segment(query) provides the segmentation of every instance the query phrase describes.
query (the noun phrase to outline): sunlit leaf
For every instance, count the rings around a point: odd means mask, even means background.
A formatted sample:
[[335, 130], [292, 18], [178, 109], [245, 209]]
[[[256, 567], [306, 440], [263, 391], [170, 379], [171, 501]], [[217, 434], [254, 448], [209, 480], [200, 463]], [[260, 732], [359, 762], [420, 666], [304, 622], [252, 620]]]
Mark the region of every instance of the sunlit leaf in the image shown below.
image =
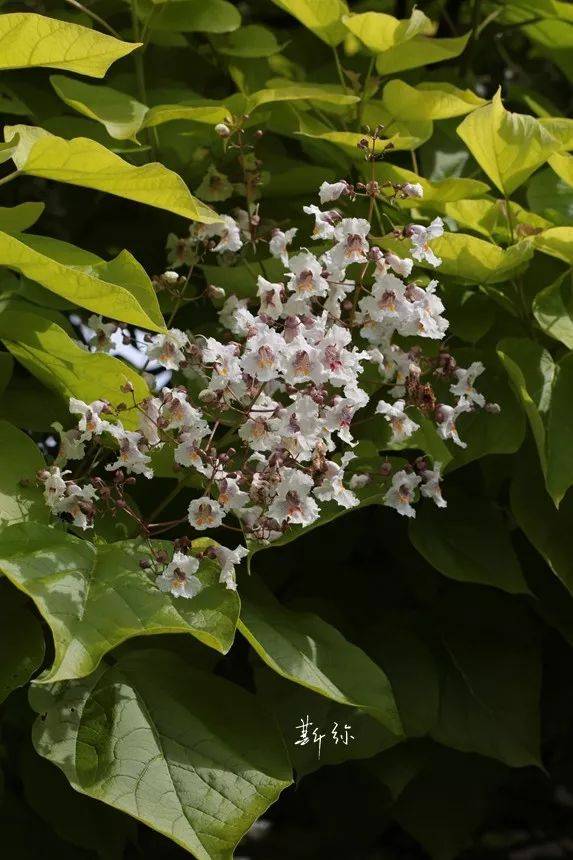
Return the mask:
[[36, 522], [48, 522], [49, 515], [40, 490], [36, 483], [36, 473], [45, 467], [44, 459], [38, 447], [25, 433], [3, 419], [0, 423], [0, 524], [4, 527], [9, 524], [32, 520]]
[[343, 16], [349, 11], [345, 0], [271, 0], [274, 4], [297, 19], [301, 23], [328, 45], [335, 46], [342, 42], [347, 32], [342, 20]]
[[364, 44], [366, 48], [374, 54], [379, 54], [404, 43], [418, 35], [433, 35], [437, 28], [421, 10], [415, 9], [409, 19], [400, 20], [390, 15], [380, 12], [367, 12], [344, 16], [343, 21], [348, 30]]
[[476, 95], [470, 90], [462, 90], [448, 83], [423, 83], [415, 87], [396, 79], [385, 85], [383, 92], [384, 105], [393, 116], [399, 119], [407, 119], [418, 120], [422, 119], [435, 120], [444, 119], [469, 113], [477, 108], [486, 104], [485, 100]]
[[18, 233], [27, 229], [35, 223], [41, 216], [45, 208], [45, 204], [40, 202], [27, 202], [11, 207], [0, 207], [0, 231], [11, 233]]
[[130, 96], [105, 86], [90, 84], [60, 75], [53, 75], [50, 79], [52, 86], [60, 98], [68, 105], [83, 115], [102, 123], [110, 136], [119, 140], [135, 140], [147, 110], [147, 106], [142, 104]]
[[573, 264], [573, 227], [554, 227], [544, 231], [535, 237], [535, 247], [542, 252], [558, 258], [571, 265]]
[[395, 46], [378, 55], [376, 59], [376, 70], [381, 75], [387, 75], [452, 59], [459, 56], [465, 49], [470, 36], [470, 31], [462, 36], [451, 38], [432, 38], [422, 35], [418, 35], [404, 43]]

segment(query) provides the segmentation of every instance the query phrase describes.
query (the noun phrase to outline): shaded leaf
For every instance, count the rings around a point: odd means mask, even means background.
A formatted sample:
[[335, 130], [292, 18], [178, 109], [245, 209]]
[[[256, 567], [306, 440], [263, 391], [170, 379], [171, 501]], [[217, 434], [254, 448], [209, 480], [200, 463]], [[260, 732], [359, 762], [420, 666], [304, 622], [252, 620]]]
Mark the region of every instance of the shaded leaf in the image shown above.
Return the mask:
[[4, 526], [29, 520], [40, 522], [48, 522], [49, 514], [43, 500], [41, 492], [35, 484], [37, 472], [45, 467], [44, 459], [39, 449], [29, 436], [3, 419], [0, 423], [0, 524]]
[[2, 650], [2, 660], [0, 664], [0, 705], [13, 690], [26, 684], [43, 662], [45, 649], [43, 632], [39, 621], [26, 605], [22, 596], [11, 586], [4, 582], [0, 586], [0, 646]]
[[60, 75], [53, 75], [50, 79], [51, 84], [57, 94], [65, 103], [82, 114], [101, 123], [111, 137], [120, 140], [135, 140], [147, 110], [147, 106], [139, 102], [132, 97], [116, 90], [105, 86], [90, 84]]

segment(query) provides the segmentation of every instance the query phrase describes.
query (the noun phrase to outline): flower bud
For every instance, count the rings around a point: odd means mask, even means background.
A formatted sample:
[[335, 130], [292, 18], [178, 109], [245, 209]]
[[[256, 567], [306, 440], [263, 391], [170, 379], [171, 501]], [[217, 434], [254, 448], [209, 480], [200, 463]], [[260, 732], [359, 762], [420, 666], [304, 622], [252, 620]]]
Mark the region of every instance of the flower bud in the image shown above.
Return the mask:
[[230, 137], [231, 131], [227, 124], [220, 122], [215, 127], [215, 131], [217, 135], [224, 139]]

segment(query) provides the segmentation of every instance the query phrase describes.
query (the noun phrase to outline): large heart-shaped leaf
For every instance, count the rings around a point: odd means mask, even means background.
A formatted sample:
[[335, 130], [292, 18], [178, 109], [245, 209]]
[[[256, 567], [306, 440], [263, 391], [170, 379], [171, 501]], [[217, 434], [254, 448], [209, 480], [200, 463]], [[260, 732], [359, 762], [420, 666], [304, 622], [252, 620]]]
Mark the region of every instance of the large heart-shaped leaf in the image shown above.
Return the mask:
[[179, 175], [157, 162], [135, 167], [96, 141], [81, 137], [69, 141], [41, 129], [29, 126], [6, 126], [4, 130], [5, 139], [9, 141], [18, 133], [21, 137], [13, 156], [17, 168], [21, 173], [98, 190], [175, 213], [189, 219], [207, 223], [218, 222], [219, 216], [193, 196]]
[[50, 79], [52, 86], [59, 97], [68, 105], [82, 114], [101, 123], [111, 137], [120, 140], [135, 140], [147, 110], [147, 106], [128, 95], [117, 90], [101, 85], [90, 84], [61, 75], [53, 75]]
[[26, 684], [32, 675], [40, 666], [44, 658], [45, 645], [42, 628], [38, 619], [27, 605], [23, 596], [4, 580], [0, 585], [0, 647], [3, 655], [0, 665], [0, 705], [14, 689]]
[[418, 35], [433, 35], [436, 29], [436, 25], [432, 23], [421, 10], [415, 9], [409, 19], [400, 20], [390, 15], [380, 12], [365, 12], [343, 17], [343, 23], [352, 34], [363, 43], [366, 48], [374, 54], [380, 54], [406, 42]]
[[347, 31], [342, 22], [343, 16], [349, 11], [345, 0], [271, 0], [274, 4], [294, 17], [328, 45], [334, 47], [344, 40]]
[[332, 626], [314, 614], [295, 612], [284, 608], [262, 584], [250, 581], [242, 589], [242, 607], [239, 629], [264, 661], [280, 675], [335, 701], [363, 709], [396, 735], [402, 734], [402, 727], [389, 681], [383, 671], [360, 649], [348, 641]]
[[62, 769], [75, 789], [121, 810], [167, 836], [200, 860], [232, 860], [233, 850], [246, 831], [293, 780], [283, 742], [274, 721], [253, 696], [231, 682], [193, 669], [171, 652], [144, 651], [122, 658], [116, 666], [94, 674], [85, 681], [34, 690], [31, 695], [32, 706], [44, 716], [35, 723], [33, 738], [37, 751]]
[[129, 43], [88, 28], [62, 20], [58, 20], [34, 13], [4, 13], [0, 17], [0, 69], [28, 68], [40, 66], [71, 71], [97, 78], [102, 78], [112, 63], [139, 47], [140, 43]]
[[97, 546], [55, 528], [29, 523], [6, 528], [0, 534], [0, 570], [19, 588], [31, 597], [52, 630], [55, 653], [53, 665], [40, 677], [43, 683], [86, 676], [96, 668], [105, 654], [125, 640], [138, 636], [172, 633], [191, 634], [210, 647], [225, 654], [232, 644], [239, 611], [238, 595], [218, 583], [219, 570], [215, 562], [203, 561], [197, 574], [204, 587], [194, 599], [175, 598], [158, 590], [147, 572], [140, 569], [139, 562], [148, 556], [137, 542], [129, 541]]
[[50, 519], [40, 491], [34, 484], [37, 471], [45, 467], [44, 459], [37, 445], [23, 432], [6, 421], [0, 421], [0, 525], [5, 525], [30, 520], [46, 522]]
[[423, 83], [415, 87], [396, 79], [386, 84], [383, 93], [384, 105], [391, 114], [398, 119], [429, 120], [439, 120], [466, 114], [485, 104], [485, 100], [475, 94], [470, 90], [462, 90], [448, 83]]
[[480, 166], [504, 195], [508, 196], [520, 186], [534, 171], [546, 161], [550, 155], [560, 149], [559, 141], [548, 132], [537, 119], [531, 116], [513, 113], [505, 111], [499, 90], [490, 104], [480, 108], [465, 118], [458, 128], [458, 133]]

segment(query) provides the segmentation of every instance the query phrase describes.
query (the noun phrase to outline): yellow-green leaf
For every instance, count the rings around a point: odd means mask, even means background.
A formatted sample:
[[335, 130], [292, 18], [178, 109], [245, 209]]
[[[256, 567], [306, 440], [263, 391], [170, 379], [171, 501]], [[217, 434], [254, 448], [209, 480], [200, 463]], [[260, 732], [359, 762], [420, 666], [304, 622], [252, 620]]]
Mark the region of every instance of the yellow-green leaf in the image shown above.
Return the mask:
[[538, 119], [531, 116], [513, 113], [504, 109], [499, 89], [491, 103], [478, 109], [464, 119], [458, 127], [458, 133], [480, 166], [503, 194], [507, 197], [526, 180], [553, 153], [559, 150], [560, 144], [540, 123]]
[[342, 42], [346, 35], [346, 29], [342, 21], [343, 16], [349, 12], [345, 0], [271, 0], [275, 5], [293, 16], [325, 43], [333, 47]]
[[250, 113], [259, 107], [266, 104], [286, 101], [288, 102], [305, 100], [343, 105], [354, 104], [360, 100], [358, 96], [346, 93], [340, 87], [308, 84], [303, 82], [293, 85], [289, 82], [288, 86], [278, 86], [261, 90], [249, 96], [246, 102], [246, 112]]
[[44, 502], [40, 488], [35, 483], [37, 471], [45, 468], [45, 461], [38, 447], [28, 435], [3, 419], [0, 423], [0, 523], [3, 528], [11, 524], [32, 520], [37, 523], [49, 521], [50, 515]]
[[139, 47], [141, 43], [129, 43], [91, 29], [62, 20], [58, 20], [34, 13], [21, 13], [0, 14], [0, 69], [9, 69], [35, 67], [46, 67], [71, 71], [93, 77], [102, 78], [112, 63]]
[[223, 105], [202, 105], [190, 106], [174, 104], [152, 106], [146, 114], [142, 124], [143, 128], [156, 126], [178, 120], [185, 120], [204, 124], [213, 125], [222, 122], [229, 117], [229, 110]]
[[568, 273], [565, 273], [554, 282], [540, 291], [535, 297], [532, 306], [533, 313], [542, 330], [548, 335], [563, 343], [569, 350], [573, 349], [573, 304], [571, 292], [571, 276], [567, 277]]
[[16, 166], [21, 173], [94, 189], [176, 213], [188, 219], [208, 223], [216, 222], [221, 219], [215, 212], [193, 197], [180, 176], [157, 162], [138, 167], [129, 163], [100, 144], [87, 138], [78, 138], [68, 141], [38, 128], [21, 125], [4, 127], [4, 135], [9, 142], [16, 133], [21, 136], [13, 157]]
[[367, 12], [343, 17], [343, 22], [350, 32], [363, 43], [368, 50], [375, 54], [380, 54], [421, 34], [426, 35], [433, 35], [437, 27], [419, 10], [415, 9], [409, 19], [400, 20], [390, 15], [379, 12]]
[[551, 226], [551, 222], [534, 213], [528, 211], [512, 201], [508, 204], [511, 218], [511, 231], [508, 222], [506, 200], [478, 199], [459, 200], [446, 203], [444, 207], [445, 214], [454, 219], [459, 225], [489, 237], [495, 234], [500, 235], [508, 242], [511, 238], [512, 230], [514, 235], [525, 237], [537, 231], [546, 229]]
[[486, 104], [485, 100], [476, 95], [470, 89], [462, 90], [448, 83], [423, 83], [415, 87], [396, 79], [389, 82], [385, 87], [383, 93], [383, 102], [389, 113], [398, 119], [409, 120], [439, 120], [466, 114]]
[[376, 70], [381, 75], [387, 75], [440, 62], [449, 60], [458, 56], [464, 51], [469, 39], [470, 32], [459, 37], [449, 38], [429, 38], [423, 35], [417, 36], [391, 48], [378, 55], [376, 59]]
[[478, 180], [462, 177], [453, 177], [436, 181], [430, 181], [407, 169], [388, 162], [376, 163], [375, 174], [378, 181], [387, 180], [396, 183], [417, 183], [422, 186], [424, 193], [423, 198], [408, 198], [396, 201], [398, 206], [406, 208], [413, 207], [422, 208], [426, 206], [442, 210], [445, 204], [451, 201], [464, 200], [482, 196], [490, 190], [487, 184]]
[[101, 123], [111, 137], [120, 140], [135, 140], [147, 111], [147, 106], [128, 95], [106, 86], [90, 84], [60, 75], [54, 75], [49, 78], [52, 86], [59, 97], [68, 105], [82, 114]]
[[152, 284], [142, 267], [128, 251], [122, 251], [115, 259], [108, 263], [95, 257], [95, 263], [69, 256], [70, 250], [83, 252], [68, 245], [25, 234], [10, 235], [0, 232], [0, 264], [20, 272], [27, 277], [75, 304], [114, 319], [157, 331], [165, 330], [164, 322]]
[[555, 153], [549, 157], [548, 162], [550, 166], [559, 177], [561, 179], [569, 185], [573, 187], [573, 156], [563, 153]]
[[543, 117], [539, 119], [540, 124], [554, 137], [561, 143], [561, 149], [565, 151], [573, 149], [573, 119], [562, 117], [551, 117]]
[[[128, 381], [133, 386], [135, 398], [140, 401], [149, 396], [149, 389], [140, 375], [130, 366], [118, 359], [106, 354], [88, 352], [71, 339], [60, 326], [41, 315], [28, 310], [28, 306], [9, 301], [0, 310], [0, 337], [9, 351], [35, 376], [46, 386], [54, 390], [67, 400], [72, 396], [90, 403], [99, 398], [116, 405], [125, 402], [126, 395], [119, 390]], [[135, 410], [122, 413], [122, 421], [127, 428], [132, 429], [138, 425], [138, 416]]]
[[573, 227], [554, 227], [543, 232], [536, 237], [535, 242], [536, 248], [542, 252], [560, 259], [573, 266]]
[[0, 231], [11, 233], [24, 231], [34, 224], [41, 216], [45, 208], [45, 204], [40, 202], [27, 202], [11, 207], [0, 207]]

